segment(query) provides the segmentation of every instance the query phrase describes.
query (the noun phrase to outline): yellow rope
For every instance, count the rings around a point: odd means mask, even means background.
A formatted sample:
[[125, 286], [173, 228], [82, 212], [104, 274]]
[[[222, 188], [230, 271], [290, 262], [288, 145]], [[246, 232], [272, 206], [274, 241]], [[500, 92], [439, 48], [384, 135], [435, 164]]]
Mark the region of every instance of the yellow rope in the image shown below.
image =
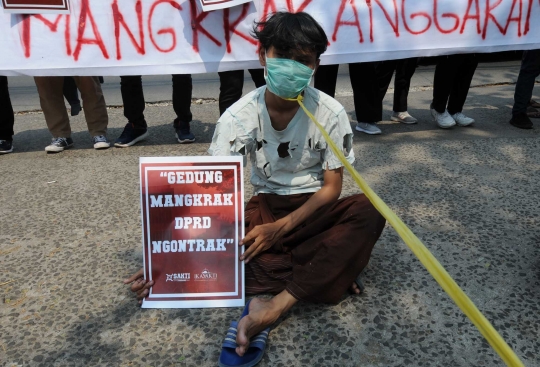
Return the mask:
[[457, 284], [425, 246], [403, 222], [377, 195], [354, 168], [346, 159], [341, 149], [338, 148], [324, 128], [307, 109], [303, 103], [303, 96], [299, 95], [296, 99], [287, 99], [297, 102], [318, 128], [334, 153], [340, 160], [344, 166], [373, 205], [386, 219], [443, 289], [472, 322], [507, 365], [512, 367], [525, 366], [518, 357], [465, 293]]

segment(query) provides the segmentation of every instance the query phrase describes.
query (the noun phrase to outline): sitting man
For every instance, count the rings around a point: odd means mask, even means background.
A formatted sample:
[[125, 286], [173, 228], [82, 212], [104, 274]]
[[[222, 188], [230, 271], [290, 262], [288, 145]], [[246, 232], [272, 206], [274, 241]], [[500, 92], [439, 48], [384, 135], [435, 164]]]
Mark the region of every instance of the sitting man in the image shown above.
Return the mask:
[[[245, 208], [246, 237], [241, 242], [247, 248], [239, 260], [245, 262], [245, 294], [276, 293], [272, 299], [254, 298], [249, 305], [249, 313], [239, 321], [236, 353], [241, 356], [246, 352], [251, 338], [273, 323], [299, 301], [337, 304], [347, 290], [359, 293], [355, 280], [367, 264], [373, 247], [386, 222], [363, 194], [340, 199], [343, 177], [343, 165], [330, 149], [315, 125], [295, 101], [287, 100], [303, 94], [304, 103], [343, 151], [349, 162], [353, 163], [352, 131], [345, 109], [334, 99], [308, 85], [319, 63], [319, 56], [326, 50], [328, 39], [320, 26], [309, 14], [280, 12], [254, 27], [254, 35], [261, 43], [259, 56], [261, 65], [265, 67], [266, 86], [260, 87], [235, 103], [219, 119], [209, 152], [217, 156], [239, 155], [250, 156], [252, 167], [251, 181], [255, 189], [255, 194]], [[139, 299], [147, 295], [152, 282], [145, 283], [140, 272], [125, 281], [131, 284]]]

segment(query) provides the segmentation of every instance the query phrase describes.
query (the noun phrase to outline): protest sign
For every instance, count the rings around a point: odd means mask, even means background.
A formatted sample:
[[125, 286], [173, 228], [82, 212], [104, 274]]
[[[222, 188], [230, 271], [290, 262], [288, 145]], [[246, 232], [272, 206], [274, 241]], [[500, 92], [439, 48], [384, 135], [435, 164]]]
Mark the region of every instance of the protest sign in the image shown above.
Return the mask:
[[30, 14], [44, 14], [51, 13], [64, 14], [69, 14], [69, 0], [2, 0], [2, 4], [5, 12], [11, 13]]
[[280, 10], [308, 12], [320, 23], [328, 35], [329, 43], [328, 49], [321, 57], [321, 64], [345, 63], [397, 59], [411, 57], [533, 49], [540, 49], [540, 21], [540, 0], [534, 0], [294, 0], [257, 0], [221, 10], [202, 12], [197, 0], [71, 0], [72, 15], [40, 15], [28, 16], [0, 14], [0, 50], [7, 50], [0, 58], [0, 75], [133, 75], [202, 73], [253, 68], [260, 68], [258, 57], [258, 43], [251, 35], [254, 22]]
[[244, 236], [243, 163], [242, 157], [171, 157], [167, 158], [140, 158], [141, 205], [143, 234], [143, 252], [145, 279], [155, 282], [149, 294], [143, 301], [142, 308], [187, 308], [210, 307], [236, 307], [244, 305], [244, 264], [238, 260], [242, 250], [238, 245]]
[[222, 9], [229, 8], [246, 3], [251, 1], [253, 0], [199, 0], [199, 3], [203, 11], [210, 11]]

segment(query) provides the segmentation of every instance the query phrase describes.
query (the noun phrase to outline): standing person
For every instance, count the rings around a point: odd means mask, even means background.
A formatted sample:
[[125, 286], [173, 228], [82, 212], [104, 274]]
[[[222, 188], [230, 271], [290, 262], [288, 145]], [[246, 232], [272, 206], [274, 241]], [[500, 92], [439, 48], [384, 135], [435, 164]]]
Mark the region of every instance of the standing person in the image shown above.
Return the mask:
[[[121, 76], [121, 91], [124, 107], [124, 116], [129, 120], [122, 133], [115, 141], [115, 146], [124, 148], [131, 146], [144, 139], [148, 136], [147, 123], [144, 116], [145, 102], [141, 75], [137, 76]], [[172, 96], [173, 108], [177, 116], [173, 122], [173, 127], [176, 134], [177, 141], [182, 144], [191, 143], [195, 141], [195, 137], [190, 130], [190, 123], [192, 120], [192, 114], [190, 109], [192, 94], [192, 78], [190, 74], [176, 74], [172, 76], [172, 86], [173, 92]]]
[[515, 89], [514, 100], [514, 104], [512, 110], [512, 117], [509, 123], [517, 128], [526, 129], [533, 129], [533, 123], [527, 115], [527, 109], [528, 105], [531, 101], [532, 94], [536, 78], [540, 75], [540, 49], [524, 51], [520, 71]]
[[[245, 287], [247, 294], [276, 293], [272, 299], [254, 298], [246, 306], [237, 328], [230, 329], [224, 342], [219, 366], [254, 365], [251, 353], [245, 354], [251, 341], [267, 340], [267, 329], [299, 301], [337, 304], [348, 290], [359, 293], [355, 280], [369, 260], [371, 252], [385, 225], [385, 220], [362, 193], [340, 199], [343, 181], [343, 164], [327, 146], [321, 133], [295, 101], [285, 100], [303, 95], [305, 105], [328, 131], [333, 141], [341, 147], [348, 161], [354, 162], [352, 143], [353, 136], [345, 109], [339, 102], [308, 85], [319, 63], [319, 57], [326, 49], [328, 41], [323, 29], [308, 13], [298, 13], [276, 12], [266, 22], [258, 23], [253, 32], [260, 43], [259, 61], [266, 69], [267, 86], [254, 90], [228, 109], [219, 119], [209, 151], [213, 156], [248, 155], [252, 164], [251, 182], [256, 192], [245, 208], [246, 237], [240, 242], [248, 248], [239, 259], [245, 263]], [[131, 284], [139, 299], [147, 295], [153, 282], [145, 282], [140, 271], [124, 281]]]
[[[40, 99], [40, 102], [48, 128], [53, 136], [52, 142], [44, 150], [50, 153], [58, 153], [73, 146], [73, 141], [71, 137], [71, 129], [69, 119], [65, 105], [63, 93], [64, 77], [34, 77]], [[106, 149], [110, 147], [110, 144], [106, 137], [108, 122], [108, 117], [105, 100], [102, 91], [101, 86], [97, 77], [74, 76], [75, 83], [80, 91], [83, 102], [85, 118], [86, 118], [88, 129], [92, 137], [93, 144], [95, 149]]]
[[[233, 71], [219, 72], [218, 73], [220, 80], [219, 108], [220, 116], [232, 105], [242, 97], [244, 81], [244, 70], [231, 70]], [[256, 88], [258, 88], [266, 84], [264, 77], [264, 73], [263, 69], [248, 69]]]
[[70, 105], [71, 109], [70, 114], [72, 116], [76, 116], [80, 113], [81, 109], [80, 99], [79, 99], [77, 87], [73, 78], [74, 77], [64, 77], [63, 91], [63, 95]]
[[0, 154], [7, 154], [13, 152], [14, 118], [14, 114], [8, 88], [8, 81], [6, 76], [0, 76]]
[[468, 126], [474, 123], [474, 119], [467, 116], [462, 112], [474, 74], [478, 64], [478, 61], [475, 54], [456, 54], [442, 57], [436, 66], [434, 75], [433, 98], [430, 108], [432, 117], [439, 127], [445, 129], [456, 125], [461, 126]]
[[381, 108], [382, 110], [382, 102], [387, 91], [395, 70], [393, 104], [393, 111], [389, 119], [406, 124], [416, 124], [418, 120], [408, 113], [408, 96], [412, 77], [416, 69], [418, 62], [418, 58], [408, 58], [407, 59], [380, 61], [377, 66], [377, 75], [379, 82], [380, 92]]
[[[413, 124], [418, 121], [407, 112], [407, 102], [411, 79], [418, 63], [416, 58], [410, 59], [355, 63], [348, 64], [357, 122], [355, 130], [371, 135], [381, 134], [381, 130], [375, 124], [383, 120], [383, 101], [395, 70], [396, 74], [394, 82], [395, 87], [393, 105], [393, 112], [390, 118], [394, 121], [398, 121], [407, 124]], [[339, 65], [325, 65], [318, 68], [315, 78], [315, 88], [320, 90], [333, 97], [335, 96], [335, 90]]]
[[[355, 129], [370, 135], [376, 135], [381, 134], [381, 130], [375, 124], [382, 120], [382, 107], [378, 107], [379, 101], [379, 86], [376, 71], [377, 62], [348, 63], [349, 69], [349, 75], [353, 92], [353, 98], [357, 123]], [[333, 65], [325, 65], [319, 66], [315, 76], [314, 87], [332, 97], [335, 97], [335, 91], [339, 66], [337, 63]]]

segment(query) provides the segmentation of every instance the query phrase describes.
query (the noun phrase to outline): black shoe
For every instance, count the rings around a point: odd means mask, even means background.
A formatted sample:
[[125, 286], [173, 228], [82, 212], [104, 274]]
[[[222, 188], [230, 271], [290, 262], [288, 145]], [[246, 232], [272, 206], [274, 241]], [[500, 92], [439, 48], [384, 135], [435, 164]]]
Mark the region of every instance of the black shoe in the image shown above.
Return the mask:
[[526, 113], [519, 113], [514, 115], [513, 115], [511, 120], [508, 122], [512, 125], [518, 128], [525, 129], [531, 129], [533, 128], [533, 124], [529, 117], [528, 117]]
[[195, 142], [195, 137], [190, 131], [189, 123], [179, 122], [178, 124], [174, 123], [173, 122], [174, 129], [175, 127], [177, 141], [182, 144], [186, 144]]
[[127, 123], [122, 133], [119, 138], [117, 138], [114, 145], [117, 147], [127, 147], [131, 146], [140, 141], [144, 139], [148, 136], [148, 132], [146, 128], [142, 129], [135, 129], [132, 123]]
[[7, 154], [12, 152], [13, 150], [12, 140], [0, 140], [0, 154]]
[[76, 116], [80, 113], [81, 109], [81, 107], [80, 103], [78, 104], [71, 105], [71, 116]]

